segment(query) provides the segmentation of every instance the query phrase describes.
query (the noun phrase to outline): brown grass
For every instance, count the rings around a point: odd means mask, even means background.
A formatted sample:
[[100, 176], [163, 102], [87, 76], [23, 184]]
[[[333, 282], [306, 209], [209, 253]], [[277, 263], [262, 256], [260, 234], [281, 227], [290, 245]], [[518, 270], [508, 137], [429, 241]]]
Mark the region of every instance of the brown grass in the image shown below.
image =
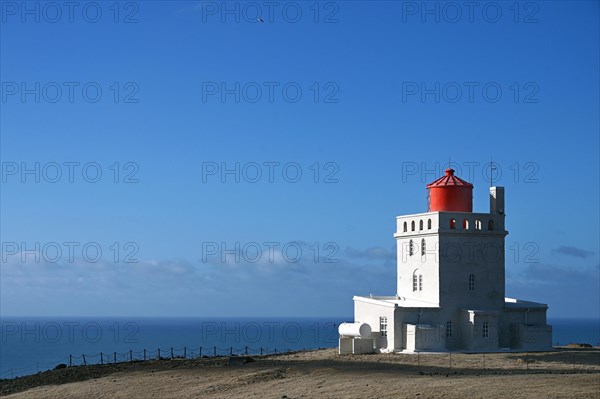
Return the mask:
[[238, 358], [220, 358], [189, 360], [180, 359], [139, 363], [66, 368], [19, 379], [0, 381], [0, 392], [8, 398], [105, 398], [319, 398], [500, 398], [600, 398], [600, 349], [567, 349], [541, 353], [459, 354], [380, 354], [349, 356], [339, 356], [334, 349], [323, 350], [253, 358], [253, 362], [243, 362]]

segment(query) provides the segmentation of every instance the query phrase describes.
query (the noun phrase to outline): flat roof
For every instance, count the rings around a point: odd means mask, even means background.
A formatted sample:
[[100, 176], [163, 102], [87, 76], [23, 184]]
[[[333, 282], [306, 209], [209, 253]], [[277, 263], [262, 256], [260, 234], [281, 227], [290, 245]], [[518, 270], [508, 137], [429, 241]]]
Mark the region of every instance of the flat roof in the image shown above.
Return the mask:
[[394, 296], [376, 296], [354, 296], [353, 299], [363, 302], [374, 303], [378, 303], [381, 305], [395, 307], [418, 308], [438, 308], [440, 307], [438, 303], [434, 303]]
[[[415, 299], [408, 299], [403, 297], [393, 296], [379, 296], [372, 295], [368, 296], [354, 296], [352, 300], [363, 302], [377, 304], [382, 306], [391, 307], [418, 308], [440, 308], [440, 304], [422, 301]], [[505, 308], [513, 309], [520, 308], [548, 308], [547, 304], [521, 300], [513, 298], [505, 298]]]
[[530, 308], [534, 307], [543, 308], [548, 308], [547, 304], [540, 303], [529, 301], [521, 300], [513, 298], [505, 298], [505, 307], [508, 308]]

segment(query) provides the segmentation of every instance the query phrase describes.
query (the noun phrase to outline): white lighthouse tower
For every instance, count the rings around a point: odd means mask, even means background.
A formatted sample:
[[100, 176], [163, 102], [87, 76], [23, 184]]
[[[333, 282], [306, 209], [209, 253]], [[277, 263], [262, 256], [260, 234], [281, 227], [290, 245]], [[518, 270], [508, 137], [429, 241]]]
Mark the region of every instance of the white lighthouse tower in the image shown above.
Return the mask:
[[[455, 176], [451, 168], [441, 177], [428, 185], [428, 212], [397, 217], [397, 228], [394, 236], [397, 242], [397, 291], [395, 296], [355, 296], [355, 323], [346, 323], [340, 327], [340, 353], [362, 353], [372, 351], [436, 351], [453, 350], [476, 351], [519, 350], [544, 350], [552, 348], [551, 326], [546, 324], [547, 305], [538, 303], [505, 298], [505, 237], [508, 233], [505, 228], [504, 187], [490, 187], [490, 212], [472, 213], [472, 197], [473, 185]], [[368, 336], [357, 331], [371, 331]], [[365, 323], [369, 328], [360, 329]]]

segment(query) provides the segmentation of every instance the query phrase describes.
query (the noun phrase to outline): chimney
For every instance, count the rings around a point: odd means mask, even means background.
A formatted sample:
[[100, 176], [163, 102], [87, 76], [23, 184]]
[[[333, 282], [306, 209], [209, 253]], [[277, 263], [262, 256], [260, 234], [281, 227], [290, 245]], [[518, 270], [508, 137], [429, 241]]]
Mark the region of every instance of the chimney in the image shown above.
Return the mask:
[[504, 187], [499, 187], [493, 186], [495, 187], [490, 187], [490, 213], [495, 214], [505, 214], [505, 206]]

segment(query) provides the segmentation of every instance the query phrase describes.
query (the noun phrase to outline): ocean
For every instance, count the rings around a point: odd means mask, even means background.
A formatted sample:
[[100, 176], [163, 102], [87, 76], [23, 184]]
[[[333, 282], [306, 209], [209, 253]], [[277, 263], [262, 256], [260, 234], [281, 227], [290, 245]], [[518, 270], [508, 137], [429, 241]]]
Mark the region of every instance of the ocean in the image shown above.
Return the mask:
[[[12, 378], [54, 368], [57, 364], [91, 364], [112, 362], [123, 361], [155, 357], [177, 356], [202, 356], [269, 353], [294, 350], [336, 347], [338, 343], [337, 328], [341, 322], [353, 320], [351, 318], [184, 318], [79, 318], [0, 318], [1, 333], [0, 340], [0, 378]], [[549, 324], [553, 325], [553, 343], [560, 345], [583, 342], [600, 346], [600, 320], [588, 319], [550, 319]]]

